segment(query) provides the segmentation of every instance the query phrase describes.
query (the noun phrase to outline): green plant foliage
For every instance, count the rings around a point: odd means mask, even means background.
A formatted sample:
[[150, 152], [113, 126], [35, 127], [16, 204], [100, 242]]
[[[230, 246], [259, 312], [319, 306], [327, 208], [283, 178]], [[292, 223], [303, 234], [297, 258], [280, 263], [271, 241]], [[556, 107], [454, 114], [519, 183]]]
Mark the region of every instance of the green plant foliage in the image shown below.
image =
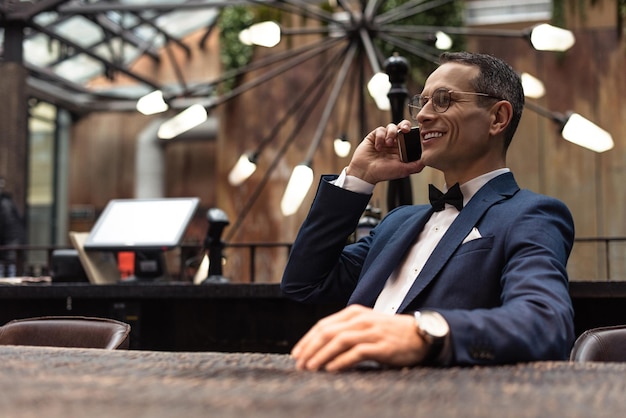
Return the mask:
[[558, 26], [563, 27], [565, 22], [565, 14], [563, 0], [553, 0], [552, 5], [552, 17], [551, 21], [554, 25]]
[[[398, 25], [417, 26], [441, 26], [462, 27], [464, 23], [463, 20], [464, 2], [460, 0], [456, 0], [432, 9], [428, 11], [410, 16], [394, 23]], [[408, 60], [410, 67], [410, 77], [414, 80], [420, 83], [436, 68], [436, 64], [428, 61], [420, 57], [412, 55], [407, 52], [398, 50], [393, 46], [381, 41], [375, 41], [380, 49], [386, 56], [390, 56], [397, 52], [402, 56]], [[381, 13], [391, 10], [400, 6], [409, 0], [387, 0], [381, 6]], [[453, 49], [459, 51], [465, 48], [464, 36], [459, 35], [451, 35], [453, 42]]]
[[[254, 20], [254, 16], [249, 7], [241, 6], [231, 6], [222, 9], [218, 22], [218, 27], [220, 31], [220, 57], [223, 71], [226, 72], [246, 66], [252, 58], [253, 52], [253, 46], [242, 44], [239, 39], [239, 32], [253, 24]], [[237, 84], [237, 79], [233, 78], [225, 81], [220, 88], [223, 92], [231, 90]]]
[[586, 12], [588, 6], [594, 7], [600, 5], [606, 4], [607, 1], [610, 2], [615, 1], [616, 6], [617, 22], [618, 28], [622, 26], [623, 20], [626, 16], [626, 0], [557, 0], [553, 0], [552, 5], [553, 14], [551, 22], [557, 26], [565, 27], [567, 26], [566, 17], [566, 8], [565, 3], [568, 3], [569, 9], [583, 21], [586, 19]]
[[[221, 57], [223, 70], [227, 71], [240, 68], [248, 64], [252, 58], [254, 47], [241, 44], [238, 37], [240, 31], [259, 21], [272, 20], [280, 22], [283, 15], [282, 11], [266, 6], [232, 6], [223, 8], [219, 20]], [[395, 25], [442, 26], [463, 26], [463, 0], [455, 0], [425, 12], [410, 16], [393, 23]], [[410, 54], [404, 51], [399, 51], [394, 47], [379, 39], [375, 39], [376, 45], [387, 58], [397, 52], [408, 60], [412, 79], [421, 82], [435, 68], [436, 64]], [[407, 2], [407, 0], [386, 0], [380, 5], [379, 14], [396, 8]], [[454, 50], [460, 50], [464, 49], [464, 37], [453, 34]], [[233, 79], [222, 85], [222, 90], [227, 91], [233, 88], [239, 80]], [[333, 11], [328, 2], [320, 2], [322, 8], [329, 11]], [[302, 16], [302, 25], [306, 24], [307, 16]], [[416, 40], [415, 42], [425, 42]]]

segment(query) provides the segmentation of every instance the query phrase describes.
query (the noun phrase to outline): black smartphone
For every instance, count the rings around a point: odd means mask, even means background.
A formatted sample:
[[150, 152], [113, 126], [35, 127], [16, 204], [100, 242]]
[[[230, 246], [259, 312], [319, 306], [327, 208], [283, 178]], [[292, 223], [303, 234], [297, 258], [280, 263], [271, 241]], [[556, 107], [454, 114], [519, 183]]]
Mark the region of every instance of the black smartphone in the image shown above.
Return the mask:
[[420, 159], [422, 150], [421, 147], [421, 142], [419, 130], [419, 127], [412, 127], [410, 132], [406, 133], [399, 132], [397, 139], [398, 147], [401, 161], [406, 162], [416, 161]]

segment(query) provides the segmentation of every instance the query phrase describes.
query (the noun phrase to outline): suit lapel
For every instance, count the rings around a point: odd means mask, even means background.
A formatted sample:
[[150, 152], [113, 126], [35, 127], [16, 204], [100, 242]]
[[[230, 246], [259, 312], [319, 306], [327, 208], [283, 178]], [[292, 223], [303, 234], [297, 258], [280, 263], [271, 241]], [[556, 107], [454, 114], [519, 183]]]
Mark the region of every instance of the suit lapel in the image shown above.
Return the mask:
[[386, 280], [403, 260], [410, 246], [416, 239], [432, 214], [432, 210], [426, 210], [408, 218], [405, 222], [400, 223], [392, 237], [387, 241], [382, 249], [371, 264], [364, 273], [357, 286], [351, 296], [348, 304], [361, 304], [365, 306], [373, 306], [378, 296], [384, 287]]
[[492, 205], [513, 195], [519, 189], [511, 173], [507, 173], [497, 177], [490, 181], [477, 192], [459, 214], [432, 253], [398, 309], [398, 312], [402, 312], [436, 276], [487, 210]]

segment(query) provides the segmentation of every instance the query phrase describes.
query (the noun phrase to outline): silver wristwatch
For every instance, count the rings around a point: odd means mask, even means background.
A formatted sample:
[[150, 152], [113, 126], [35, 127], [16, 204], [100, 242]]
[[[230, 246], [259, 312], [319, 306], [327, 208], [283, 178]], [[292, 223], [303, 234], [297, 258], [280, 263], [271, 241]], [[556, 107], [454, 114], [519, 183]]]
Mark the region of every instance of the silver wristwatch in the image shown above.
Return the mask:
[[425, 310], [426, 311], [415, 311], [414, 316], [416, 324], [416, 328], [419, 335], [425, 340], [428, 345], [428, 350], [423, 363], [427, 363], [431, 362], [437, 358], [443, 349], [444, 343], [449, 333], [449, 325], [442, 315], [437, 312]]

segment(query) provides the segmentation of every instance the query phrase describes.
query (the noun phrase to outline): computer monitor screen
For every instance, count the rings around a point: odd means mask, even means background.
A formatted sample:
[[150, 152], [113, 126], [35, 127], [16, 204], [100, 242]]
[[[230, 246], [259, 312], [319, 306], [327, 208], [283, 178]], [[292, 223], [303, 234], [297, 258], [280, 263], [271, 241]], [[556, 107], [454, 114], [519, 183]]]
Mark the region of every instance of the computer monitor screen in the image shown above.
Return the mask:
[[89, 250], [135, 251], [172, 249], [180, 244], [184, 233], [199, 204], [199, 198], [188, 198], [134, 199], [115, 199], [110, 201], [89, 234], [83, 248]]

